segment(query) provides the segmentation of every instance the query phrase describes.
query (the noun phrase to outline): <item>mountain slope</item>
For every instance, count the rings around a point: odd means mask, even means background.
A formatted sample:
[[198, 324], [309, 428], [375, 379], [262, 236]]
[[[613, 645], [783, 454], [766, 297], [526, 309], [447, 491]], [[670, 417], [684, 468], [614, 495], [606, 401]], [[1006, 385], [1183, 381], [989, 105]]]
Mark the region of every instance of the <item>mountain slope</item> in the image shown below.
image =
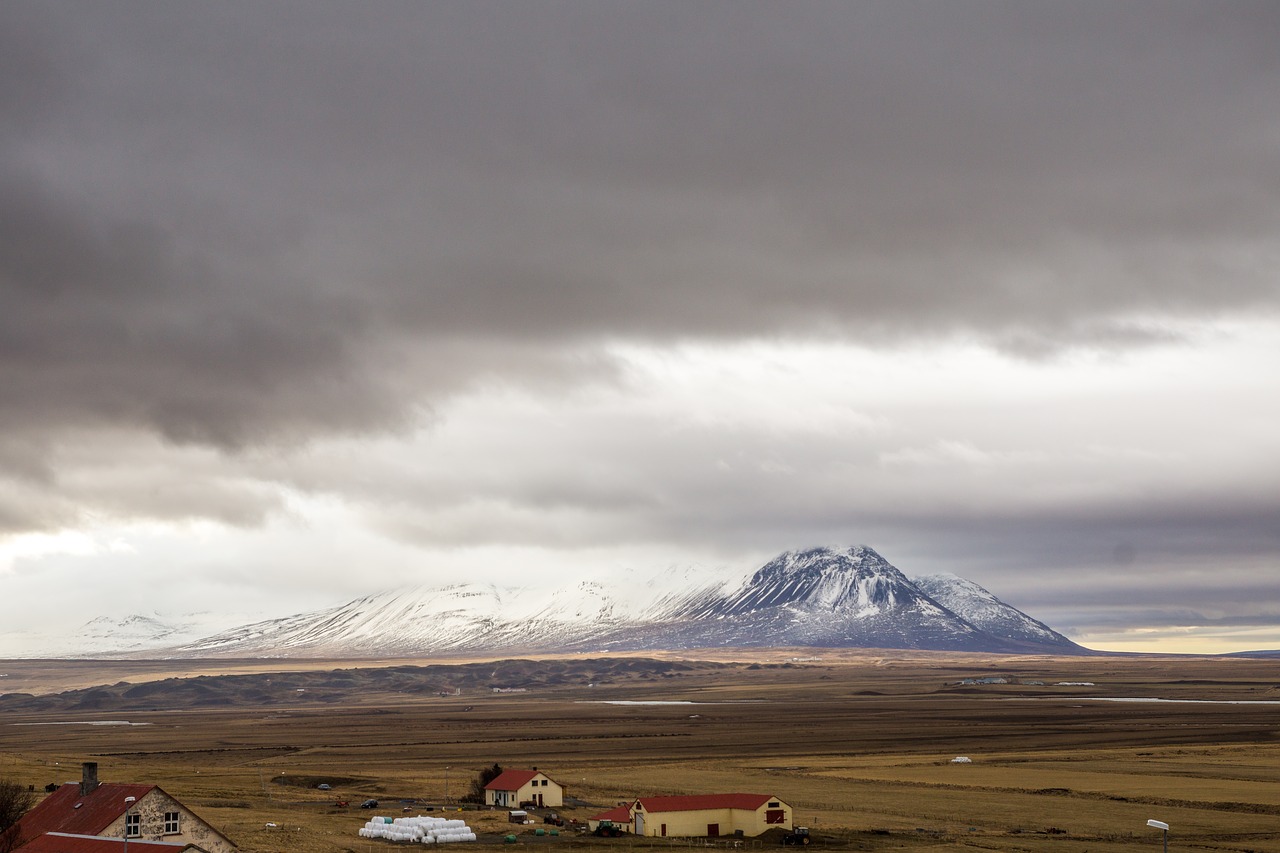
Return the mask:
[[455, 584], [443, 588], [417, 587], [370, 595], [329, 610], [248, 625], [191, 643], [173, 650], [178, 656], [245, 655], [283, 656], [298, 655], [382, 655], [520, 648], [553, 650], [568, 642], [590, 638], [596, 624], [612, 625], [616, 605], [599, 584], [588, 581], [544, 595], [516, 589], [501, 589], [489, 584]]
[[976, 583], [949, 573], [940, 573], [912, 579], [915, 586], [943, 606], [954, 612], [964, 614], [965, 619], [989, 635], [1014, 643], [1025, 643], [1035, 646], [1045, 645], [1070, 650], [1083, 649], [1066, 637], [1004, 602]]

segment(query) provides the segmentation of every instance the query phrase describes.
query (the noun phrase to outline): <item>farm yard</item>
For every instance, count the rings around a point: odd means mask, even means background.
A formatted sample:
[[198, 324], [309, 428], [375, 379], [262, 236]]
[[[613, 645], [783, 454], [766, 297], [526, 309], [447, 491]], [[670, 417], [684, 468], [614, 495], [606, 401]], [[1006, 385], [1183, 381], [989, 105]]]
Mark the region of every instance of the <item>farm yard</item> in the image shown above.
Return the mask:
[[[579, 835], [571, 825], [637, 796], [750, 791], [783, 798], [818, 846], [874, 851], [963, 850], [1075, 853], [1160, 852], [1162, 837], [1146, 820], [1170, 823], [1170, 851], [1280, 853], [1280, 662], [1272, 660], [1126, 657], [1016, 658], [922, 652], [816, 651], [808, 649], [492, 661], [342, 661], [4, 662], [6, 696], [0, 699], [0, 775], [37, 788], [78, 778], [81, 761], [97, 761], [103, 780], [159, 783], [250, 852], [361, 853], [391, 848], [395, 842], [358, 835], [372, 815], [358, 804], [376, 798], [378, 816], [427, 815], [464, 820], [483, 845], [583, 846], [665, 847], [689, 843], [774, 847], [778, 839], [609, 839]], [[496, 763], [506, 768], [538, 767], [565, 788], [564, 826], [553, 835], [531, 809], [533, 824], [513, 826], [502, 809], [477, 809], [461, 802], [481, 770]]]

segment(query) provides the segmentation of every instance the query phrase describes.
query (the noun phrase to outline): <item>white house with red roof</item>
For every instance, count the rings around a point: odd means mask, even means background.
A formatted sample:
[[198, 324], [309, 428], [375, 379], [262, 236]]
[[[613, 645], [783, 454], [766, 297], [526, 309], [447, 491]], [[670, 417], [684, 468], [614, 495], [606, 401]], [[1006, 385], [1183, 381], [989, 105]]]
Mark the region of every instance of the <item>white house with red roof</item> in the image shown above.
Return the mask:
[[530, 770], [516, 769], [505, 770], [485, 786], [485, 803], [491, 806], [517, 808], [527, 805], [542, 807], [562, 807], [564, 800], [564, 790], [562, 786], [535, 768]]
[[17, 840], [15, 849], [28, 853], [106, 853], [106, 848], [85, 838], [118, 839], [120, 853], [124, 853], [125, 841], [138, 853], [174, 853], [191, 846], [207, 853], [236, 853], [237, 848], [231, 841], [158, 786], [142, 784], [102, 783], [98, 781], [96, 762], [84, 762], [82, 782], [62, 785], [24, 815], [15, 826]]
[[664, 837], [707, 837], [730, 836], [739, 833], [747, 837], [757, 836], [772, 828], [779, 828], [790, 831], [793, 825], [793, 811], [791, 806], [773, 795], [744, 793], [641, 797], [631, 805], [629, 811], [631, 831], [636, 835]]

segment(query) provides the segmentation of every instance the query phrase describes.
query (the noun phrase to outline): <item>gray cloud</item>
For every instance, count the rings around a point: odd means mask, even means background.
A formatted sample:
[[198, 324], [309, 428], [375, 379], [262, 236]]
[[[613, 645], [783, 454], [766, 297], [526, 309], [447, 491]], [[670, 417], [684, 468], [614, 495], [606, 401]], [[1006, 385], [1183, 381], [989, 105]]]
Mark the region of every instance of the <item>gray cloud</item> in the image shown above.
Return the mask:
[[17, 7], [5, 35], [13, 85], [5, 150], [3, 242], [7, 399], [29, 419], [85, 417], [140, 423], [176, 440], [234, 444], [395, 423], [402, 403], [441, 390], [396, 377], [392, 339], [430, 351], [434, 339], [521, 337], [543, 340], [828, 332], [875, 340], [968, 329], [1016, 352], [1047, 353], [1073, 341], [1121, 346], [1151, 337], [1133, 315], [1275, 308], [1277, 208], [1271, 154], [1275, 62], [1261, 46], [1277, 26], [1264, 9], [1221, 10], [1209, 32], [1195, 7], [1035, 10], [1005, 6], [877, 5], [786, 9], [651, 4], [603, 9], [559, 4], [459, 8], [392, 6], [375, 11], [316, 5], [230, 10], [74, 5]]
[[[924, 401], [888, 414], [870, 406], [836, 435], [768, 425], [766, 400], [744, 405], [731, 421], [579, 410], [575, 402], [603, 387], [641, 396], [615, 346], [837, 341], [893, 354], [940, 342], [966, 342], [1039, 364], [1069, 363], [1080, 352], [1110, 354], [1078, 368], [1100, 386], [1132, 352], [1205, 348], [1204, 323], [1280, 319], [1279, 11], [1273, 3], [790, 3], [386, 3], [371, 7], [325, 2], [183, 6], [17, 1], [0, 10], [0, 532], [58, 529], [88, 517], [198, 519], [255, 527], [289, 512], [280, 490], [333, 496], [365, 507], [371, 527], [408, 542], [459, 546], [482, 540], [562, 548], [659, 541], [738, 559], [811, 542], [867, 541], [910, 570], [967, 569], [1010, 599], [1053, 606], [1039, 579], [1131, 549], [1126, 578], [1217, 554], [1251, 567], [1277, 554], [1272, 441], [1248, 422], [1274, 423], [1267, 405], [1235, 402], [1229, 429], [1181, 400], [1146, 408], [1082, 396], [1047, 410]], [[498, 411], [468, 422], [472, 443], [424, 442], [420, 430], [448, 437], [457, 402], [516, 390], [562, 416], [532, 427]], [[1157, 449], [1151, 460], [1105, 462], [1089, 446]], [[1116, 406], [1111, 417], [1076, 418], [1066, 407]], [[1224, 447], [1252, 449], [1254, 464], [1203, 439], [1217, 429]], [[405, 442], [395, 451], [368, 450], [373, 439]]]

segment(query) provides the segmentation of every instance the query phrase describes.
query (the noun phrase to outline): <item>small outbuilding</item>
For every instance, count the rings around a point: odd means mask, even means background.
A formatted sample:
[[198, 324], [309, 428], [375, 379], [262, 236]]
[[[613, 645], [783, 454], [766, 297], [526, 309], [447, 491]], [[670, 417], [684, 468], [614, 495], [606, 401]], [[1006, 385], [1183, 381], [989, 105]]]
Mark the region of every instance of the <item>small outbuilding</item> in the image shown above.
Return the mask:
[[665, 837], [715, 837], [739, 834], [748, 837], [757, 836], [774, 827], [790, 831], [793, 826], [793, 811], [791, 806], [773, 795], [743, 793], [645, 797], [637, 799], [630, 808], [631, 828], [635, 835]]
[[496, 807], [517, 808], [527, 805], [538, 807], [562, 807], [564, 800], [564, 790], [562, 786], [543, 773], [534, 768], [530, 770], [514, 769], [505, 770], [485, 786], [485, 804]]
[[631, 804], [622, 804], [618, 806], [596, 815], [587, 818], [588, 830], [594, 833], [603, 821], [608, 821], [630, 832], [631, 828]]

